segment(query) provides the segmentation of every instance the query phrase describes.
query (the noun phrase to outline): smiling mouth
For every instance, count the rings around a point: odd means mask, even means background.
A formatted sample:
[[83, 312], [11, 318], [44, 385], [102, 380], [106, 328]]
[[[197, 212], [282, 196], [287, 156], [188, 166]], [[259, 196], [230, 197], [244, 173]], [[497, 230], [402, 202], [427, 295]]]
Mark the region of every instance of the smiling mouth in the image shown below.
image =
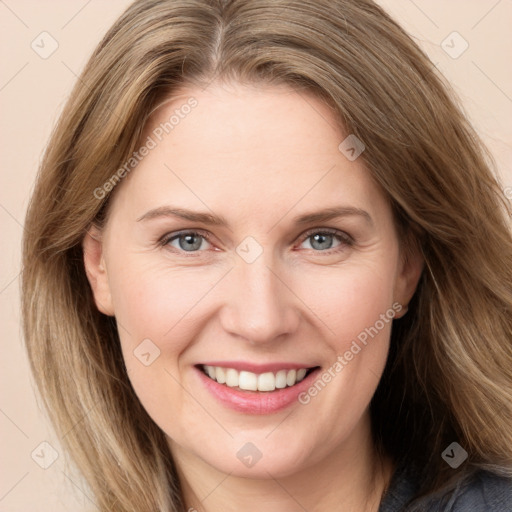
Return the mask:
[[320, 367], [290, 369], [285, 369], [274, 372], [267, 372], [258, 374], [247, 371], [241, 371], [231, 368], [220, 367], [205, 365], [199, 365], [199, 368], [211, 379], [218, 383], [237, 390], [246, 391], [272, 392], [278, 390], [294, 386], [303, 380], [313, 371]]

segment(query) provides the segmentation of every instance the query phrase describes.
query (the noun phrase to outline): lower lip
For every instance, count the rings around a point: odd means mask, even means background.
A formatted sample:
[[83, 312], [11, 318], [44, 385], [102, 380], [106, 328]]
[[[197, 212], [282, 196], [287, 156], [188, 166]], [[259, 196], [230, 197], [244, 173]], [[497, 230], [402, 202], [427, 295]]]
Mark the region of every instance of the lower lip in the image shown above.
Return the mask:
[[298, 403], [298, 395], [308, 389], [320, 369], [318, 368], [309, 373], [303, 380], [293, 386], [269, 392], [265, 392], [243, 391], [221, 384], [210, 378], [200, 368], [195, 368], [199, 378], [208, 391], [223, 405], [235, 411], [251, 414], [259, 415], [276, 413], [290, 406], [294, 403]]

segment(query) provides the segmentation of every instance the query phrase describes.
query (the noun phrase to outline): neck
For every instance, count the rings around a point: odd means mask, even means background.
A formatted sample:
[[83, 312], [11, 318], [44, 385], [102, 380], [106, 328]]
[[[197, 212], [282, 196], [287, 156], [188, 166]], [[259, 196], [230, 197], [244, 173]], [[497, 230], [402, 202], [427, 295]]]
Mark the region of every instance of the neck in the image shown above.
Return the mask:
[[389, 457], [379, 457], [371, 439], [369, 420], [350, 436], [350, 438], [318, 463], [302, 468], [288, 476], [276, 478], [268, 471], [268, 478], [252, 479], [222, 473], [188, 451], [170, 442], [171, 449], [179, 475], [186, 510], [193, 512], [235, 512], [241, 510], [249, 512], [258, 512], [263, 508], [268, 512], [293, 512], [298, 511], [318, 512], [328, 510], [340, 510], [340, 503], [344, 512], [377, 512], [384, 491], [388, 485], [394, 468]]

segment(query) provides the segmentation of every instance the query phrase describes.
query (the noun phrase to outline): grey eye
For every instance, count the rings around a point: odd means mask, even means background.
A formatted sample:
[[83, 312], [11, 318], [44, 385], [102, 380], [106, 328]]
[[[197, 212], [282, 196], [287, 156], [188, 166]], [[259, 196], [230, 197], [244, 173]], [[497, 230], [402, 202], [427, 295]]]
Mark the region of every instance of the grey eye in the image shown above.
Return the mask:
[[[202, 247], [203, 241], [207, 243], [205, 238], [201, 235], [197, 233], [184, 233], [174, 237], [168, 241], [169, 244], [178, 249], [189, 252], [197, 251]], [[178, 242], [178, 246], [175, 245], [175, 242]]]
[[327, 233], [323, 233], [319, 232], [312, 235], [306, 238], [305, 242], [310, 241], [310, 248], [321, 251], [323, 250], [327, 250], [333, 247], [334, 242], [337, 237], [335, 235]]

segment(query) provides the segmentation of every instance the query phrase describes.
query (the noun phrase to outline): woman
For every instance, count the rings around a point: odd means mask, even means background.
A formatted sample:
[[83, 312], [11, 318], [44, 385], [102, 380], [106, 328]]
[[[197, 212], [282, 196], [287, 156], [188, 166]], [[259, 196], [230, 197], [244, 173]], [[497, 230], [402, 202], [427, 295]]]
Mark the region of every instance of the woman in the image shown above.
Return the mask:
[[112, 27], [91, 57], [63, 113], [46, 152], [27, 217], [24, 245], [23, 302], [25, 337], [34, 375], [55, 425], [95, 495], [100, 511], [257, 510], [359, 511], [436, 510], [512, 510], [512, 240], [507, 217], [511, 212], [491, 170], [491, 160], [431, 63], [397, 24], [372, 1], [143, 0], [135, 2]]

